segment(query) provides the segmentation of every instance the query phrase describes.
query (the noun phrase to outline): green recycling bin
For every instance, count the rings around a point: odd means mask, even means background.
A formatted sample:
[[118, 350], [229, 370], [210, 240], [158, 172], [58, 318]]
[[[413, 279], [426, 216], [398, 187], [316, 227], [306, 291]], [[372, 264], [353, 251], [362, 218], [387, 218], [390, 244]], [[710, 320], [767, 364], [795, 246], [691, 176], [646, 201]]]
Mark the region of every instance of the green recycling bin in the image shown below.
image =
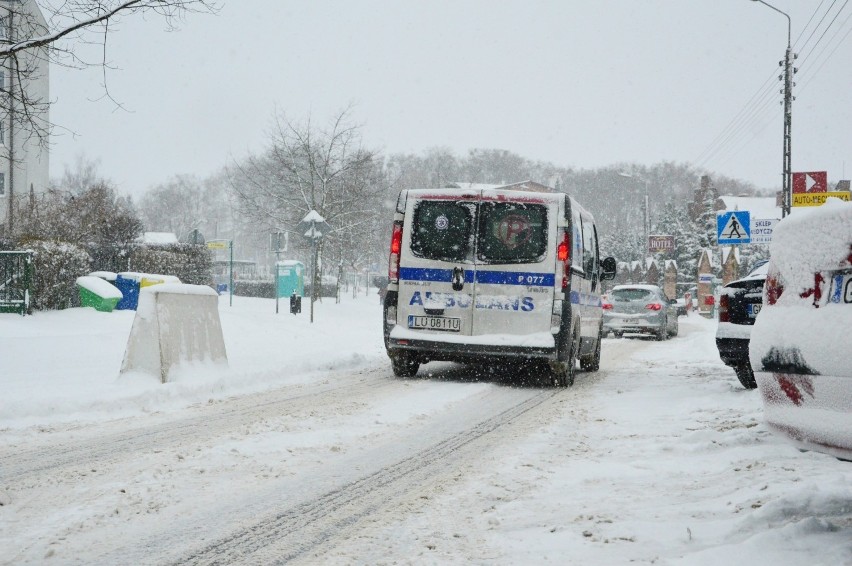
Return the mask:
[[299, 296], [304, 296], [304, 284], [305, 266], [301, 262], [293, 260], [278, 261], [276, 267], [278, 276], [276, 285], [277, 289], [278, 297], [290, 297], [294, 292]]
[[86, 307], [92, 307], [101, 312], [112, 312], [116, 305], [123, 297], [122, 293], [114, 286], [105, 280], [99, 277], [87, 276], [77, 278], [76, 282], [79, 292], [81, 306]]

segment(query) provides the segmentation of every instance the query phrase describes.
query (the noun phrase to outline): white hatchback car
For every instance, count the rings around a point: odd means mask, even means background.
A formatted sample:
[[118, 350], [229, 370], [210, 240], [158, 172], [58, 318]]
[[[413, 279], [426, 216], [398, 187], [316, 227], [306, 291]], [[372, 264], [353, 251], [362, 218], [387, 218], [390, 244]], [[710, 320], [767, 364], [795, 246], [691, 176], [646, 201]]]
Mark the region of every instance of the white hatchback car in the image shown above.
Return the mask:
[[770, 428], [803, 449], [824, 452], [846, 460], [852, 460], [852, 365], [849, 360], [849, 332], [852, 327], [852, 203], [830, 198], [826, 204], [813, 210], [797, 211], [780, 222], [774, 232], [770, 250], [771, 256], [764, 291], [763, 307], [751, 333], [750, 359], [764, 404], [765, 419]]

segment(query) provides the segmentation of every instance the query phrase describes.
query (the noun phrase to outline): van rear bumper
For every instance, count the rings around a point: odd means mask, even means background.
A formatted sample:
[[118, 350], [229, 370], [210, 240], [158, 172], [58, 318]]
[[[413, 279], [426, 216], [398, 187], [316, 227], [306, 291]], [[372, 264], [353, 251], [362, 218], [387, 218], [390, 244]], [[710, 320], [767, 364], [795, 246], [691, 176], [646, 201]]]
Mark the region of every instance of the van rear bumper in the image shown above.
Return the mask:
[[386, 346], [389, 356], [397, 352], [404, 352], [416, 354], [425, 361], [441, 361], [468, 362], [491, 358], [498, 359], [502, 358], [527, 359], [557, 360], [557, 348], [471, 344], [440, 342], [440, 341], [386, 338]]

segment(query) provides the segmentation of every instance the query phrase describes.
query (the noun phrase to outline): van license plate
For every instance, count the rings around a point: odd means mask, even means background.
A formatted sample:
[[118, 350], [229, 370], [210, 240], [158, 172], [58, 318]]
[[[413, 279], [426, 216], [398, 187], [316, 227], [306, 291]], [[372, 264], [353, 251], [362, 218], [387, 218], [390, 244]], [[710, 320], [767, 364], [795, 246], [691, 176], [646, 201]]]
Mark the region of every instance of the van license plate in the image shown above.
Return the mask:
[[461, 319], [457, 318], [433, 316], [424, 316], [408, 315], [408, 327], [414, 329], [425, 329], [442, 331], [459, 332], [461, 324]]

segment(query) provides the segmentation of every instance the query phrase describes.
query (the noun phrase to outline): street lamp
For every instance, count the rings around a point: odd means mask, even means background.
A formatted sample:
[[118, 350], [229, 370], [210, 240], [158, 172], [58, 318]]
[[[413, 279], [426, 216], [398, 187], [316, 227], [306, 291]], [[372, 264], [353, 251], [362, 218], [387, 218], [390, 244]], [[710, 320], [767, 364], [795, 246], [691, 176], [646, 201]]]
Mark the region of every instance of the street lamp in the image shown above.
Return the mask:
[[648, 197], [649, 188], [647, 179], [639, 175], [625, 172], [619, 172], [618, 175], [622, 177], [634, 179], [643, 183], [644, 187], [644, 208], [643, 229], [644, 241], [643, 246], [647, 249], [650, 231], [649, 195]]
[[785, 16], [788, 21], [788, 41], [784, 61], [779, 62], [779, 65], [784, 67], [784, 74], [778, 78], [783, 80], [784, 84], [783, 92], [784, 96], [784, 134], [783, 163], [782, 218], [790, 214], [791, 200], [791, 118], [792, 88], [793, 84], [792, 77], [795, 71], [792, 66], [792, 62], [795, 57], [791, 50], [791, 19], [789, 15], [763, 0], [751, 0], [760, 3]]

